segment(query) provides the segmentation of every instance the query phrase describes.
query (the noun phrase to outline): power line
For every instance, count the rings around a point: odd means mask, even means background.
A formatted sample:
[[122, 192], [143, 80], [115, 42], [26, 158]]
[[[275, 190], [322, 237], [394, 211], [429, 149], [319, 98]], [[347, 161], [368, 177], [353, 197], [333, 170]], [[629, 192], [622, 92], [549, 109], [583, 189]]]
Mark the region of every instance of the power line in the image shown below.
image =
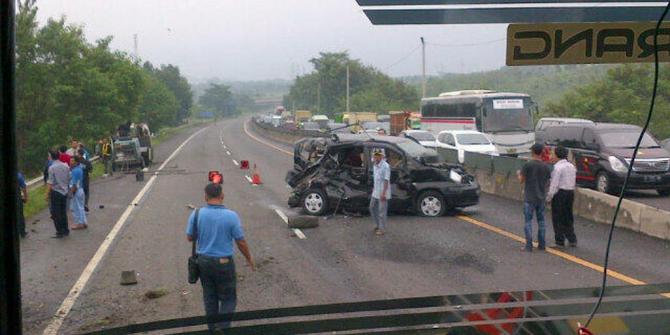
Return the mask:
[[498, 39], [475, 43], [455, 44], [448, 44], [432, 43], [428, 43], [426, 44], [442, 47], [465, 47], [480, 46], [499, 42], [504, 41], [507, 39], [506, 38], [502, 38]]
[[407, 54], [401, 58], [397, 61], [390, 65], [385, 68], [384, 67], [384, 72], [388, 71], [391, 68], [399, 64], [404, 61], [416, 52], [421, 46], [422, 45], [419, 45], [416, 47]]

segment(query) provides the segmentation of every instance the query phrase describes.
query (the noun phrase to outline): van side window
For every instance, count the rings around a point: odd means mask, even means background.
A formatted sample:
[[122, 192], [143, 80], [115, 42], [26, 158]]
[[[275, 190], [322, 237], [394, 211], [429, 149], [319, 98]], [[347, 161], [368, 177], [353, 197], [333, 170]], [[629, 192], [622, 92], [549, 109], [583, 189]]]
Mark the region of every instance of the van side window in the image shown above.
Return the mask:
[[558, 144], [562, 145], [569, 148], [583, 148], [582, 141], [582, 136], [584, 128], [579, 127], [559, 127], [560, 131], [559, 135]]
[[586, 148], [590, 148], [590, 145], [596, 144], [597, 142], [594, 131], [591, 129], [585, 128], [587, 129], [584, 129], [582, 141], [584, 143], [584, 147]]

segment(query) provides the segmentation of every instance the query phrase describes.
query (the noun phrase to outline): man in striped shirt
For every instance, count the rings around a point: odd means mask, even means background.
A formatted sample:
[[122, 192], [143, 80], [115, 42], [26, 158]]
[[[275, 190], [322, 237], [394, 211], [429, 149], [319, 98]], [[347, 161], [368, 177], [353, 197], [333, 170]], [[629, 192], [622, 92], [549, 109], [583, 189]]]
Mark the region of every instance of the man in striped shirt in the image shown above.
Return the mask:
[[574, 165], [567, 160], [568, 151], [565, 147], [559, 146], [555, 149], [555, 155], [559, 160], [554, 166], [551, 176], [551, 180], [549, 190], [547, 196], [547, 201], [551, 202], [552, 220], [555, 236], [555, 240], [556, 246], [564, 247], [566, 238], [572, 247], [576, 247], [577, 243], [577, 239], [574, 230], [573, 204], [574, 200], [574, 193], [576, 181], [576, 169]]

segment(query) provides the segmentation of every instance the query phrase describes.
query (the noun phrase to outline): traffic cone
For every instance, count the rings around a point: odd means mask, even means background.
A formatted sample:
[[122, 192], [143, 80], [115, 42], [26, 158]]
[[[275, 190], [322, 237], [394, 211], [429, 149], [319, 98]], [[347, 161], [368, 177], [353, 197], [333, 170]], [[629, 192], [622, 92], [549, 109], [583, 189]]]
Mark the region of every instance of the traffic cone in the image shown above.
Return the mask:
[[252, 184], [254, 185], [258, 185], [262, 184], [261, 178], [256, 166], [256, 164], [255, 163], [253, 167]]
[[242, 160], [240, 163], [240, 169], [243, 169], [248, 170], [249, 168], [249, 161], [247, 160]]

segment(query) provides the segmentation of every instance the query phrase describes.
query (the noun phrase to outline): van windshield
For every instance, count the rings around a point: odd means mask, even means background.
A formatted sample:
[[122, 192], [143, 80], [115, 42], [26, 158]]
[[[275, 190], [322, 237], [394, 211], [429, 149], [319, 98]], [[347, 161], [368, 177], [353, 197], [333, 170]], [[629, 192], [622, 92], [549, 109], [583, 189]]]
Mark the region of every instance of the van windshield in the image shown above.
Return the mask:
[[[608, 132], [604, 132], [600, 133], [600, 137], [602, 142], [605, 147], [616, 148], [635, 148], [637, 141], [639, 137], [640, 133], [635, 131], [612, 131]], [[647, 134], [645, 134], [641, 143], [640, 148], [656, 148], [660, 147], [658, 143], [650, 136]]]
[[490, 145], [491, 143], [487, 137], [483, 134], [460, 134], [456, 135], [458, 143], [462, 145]]
[[409, 133], [408, 136], [413, 138], [419, 141], [435, 141], [435, 137], [430, 133], [426, 132], [412, 132], [414, 133]]

